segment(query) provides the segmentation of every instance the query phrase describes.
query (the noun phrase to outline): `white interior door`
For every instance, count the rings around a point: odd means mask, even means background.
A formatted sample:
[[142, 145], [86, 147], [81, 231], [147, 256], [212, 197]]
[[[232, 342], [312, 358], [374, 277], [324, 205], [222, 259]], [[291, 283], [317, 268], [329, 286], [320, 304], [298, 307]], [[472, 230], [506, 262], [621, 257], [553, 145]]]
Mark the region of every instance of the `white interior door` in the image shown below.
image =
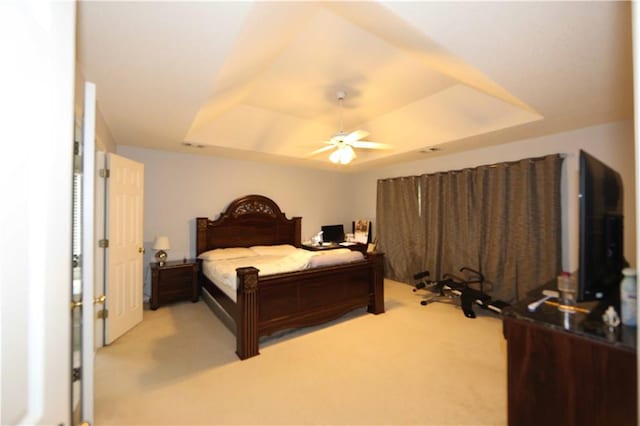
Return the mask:
[[95, 312], [98, 299], [94, 298], [94, 261], [96, 249], [96, 242], [94, 225], [95, 155], [95, 126], [96, 104], [96, 89], [95, 84], [88, 82], [84, 84], [84, 96], [81, 152], [82, 156], [82, 174], [81, 229], [81, 287], [80, 291], [82, 300], [81, 339], [81, 376], [79, 380], [81, 385], [79, 421], [93, 424], [93, 409], [94, 383], [93, 379], [95, 351], [94, 346], [94, 330]]
[[143, 320], [143, 217], [144, 165], [114, 154], [108, 154], [107, 159], [109, 174], [107, 181], [107, 236], [108, 240], [106, 286], [108, 317], [106, 321], [105, 340], [107, 345]]

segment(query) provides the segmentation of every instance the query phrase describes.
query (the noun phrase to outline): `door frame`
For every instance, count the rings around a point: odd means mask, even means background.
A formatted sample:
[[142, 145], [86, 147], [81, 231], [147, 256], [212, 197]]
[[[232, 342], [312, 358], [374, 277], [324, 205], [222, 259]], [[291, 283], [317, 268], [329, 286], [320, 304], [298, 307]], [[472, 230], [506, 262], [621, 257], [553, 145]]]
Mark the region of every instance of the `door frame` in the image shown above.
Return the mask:
[[[98, 248], [98, 241], [106, 238], [106, 215], [105, 211], [106, 201], [106, 180], [100, 172], [101, 169], [106, 169], [106, 159], [107, 153], [100, 151], [95, 151], [95, 171], [94, 176], [95, 180], [94, 217], [94, 225], [95, 245], [96, 249], [94, 259], [94, 295], [102, 295], [106, 294], [106, 272], [105, 267], [106, 248]], [[105, 320], [94, 315], [94, 347], [96, 350], [106, 345], [105, 340]]]
[[81, 421], [94, 424], [94, 361], [95, 357], [94, 326], [97, 310], [102, 308], [102, 304], [95, 304], [94, 294], [94, 270], [95, 260], [98, 254], [94, 223], [95, 219], [95, 148], [96, 89], [95, 83], [85, 82], [84, 88], [83, 126], [82, 149], [83, 157], [82, 213], [81, 218], [82, 226], [82, 335], [81, 366], [82, 370], [81, 379]]

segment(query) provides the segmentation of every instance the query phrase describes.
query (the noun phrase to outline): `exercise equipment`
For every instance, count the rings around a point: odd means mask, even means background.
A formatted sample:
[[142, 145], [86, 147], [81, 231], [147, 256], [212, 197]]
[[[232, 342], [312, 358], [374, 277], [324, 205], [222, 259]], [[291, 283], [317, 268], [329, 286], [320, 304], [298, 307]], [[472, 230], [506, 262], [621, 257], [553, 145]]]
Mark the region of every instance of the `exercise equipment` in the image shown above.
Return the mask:
[[[464, 279], [450, 273], [443, 274], [442, 279], [434, 281], [429, 279], [430, 271], [423, 271], [416, 274], [413, 277], [416, 282], [414, 292], [423, 289], [433, 293], [419, 302], [424, 306], [430, 303], [444, 301], [451, 302], [456, 297], [460, 297], [460, 304], [464, 314], [468, 318], [475, 318], [476, 314], [473, 310], [473, 303], [482, 308], [501, 314], [504, 308], [509, 307], [508, 303], [498, 300], [493, 300], [489, 295], [484, 292], [484, 277], [482, 273], [468, 267], [462, 267], [458, 272], [466, 272], [474, 275], [469, 279]], [[478, 284], [479, 290], [468, 286], [471, 284]]]

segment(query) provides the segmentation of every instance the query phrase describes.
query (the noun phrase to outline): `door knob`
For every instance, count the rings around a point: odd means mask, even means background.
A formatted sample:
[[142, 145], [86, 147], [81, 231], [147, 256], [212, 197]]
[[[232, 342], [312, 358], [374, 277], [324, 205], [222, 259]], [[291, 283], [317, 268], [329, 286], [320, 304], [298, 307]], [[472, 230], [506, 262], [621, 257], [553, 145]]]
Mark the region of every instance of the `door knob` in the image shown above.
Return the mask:
[[139, 247], [138, 252], [143, 254], [145, 253], [145, 249], [141, 247]]
[[[93, 304], [103, 304], [106, 300], [106, 295], [102, 295], [98, 297], [93, 299]], [[80, 301], [73, 301], [69, 304], [71, 309], [78, 308], [82, 306], [83, 306], [83, 302], [79, 300]]]

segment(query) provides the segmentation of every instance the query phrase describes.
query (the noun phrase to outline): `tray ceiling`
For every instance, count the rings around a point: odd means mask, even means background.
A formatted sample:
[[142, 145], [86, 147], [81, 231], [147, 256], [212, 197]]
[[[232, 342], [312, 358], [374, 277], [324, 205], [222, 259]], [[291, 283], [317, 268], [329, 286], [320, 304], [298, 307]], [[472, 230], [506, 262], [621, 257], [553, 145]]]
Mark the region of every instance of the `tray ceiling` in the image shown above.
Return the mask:
[[78, 61], [85, 78], [96, 83], [99, 108], [116, 143], [165, 150], [270, 161], [333, 169], [325, 154], [312, 157], [308, 154], [340, 130], [340, 111], [335, 92], [344, 90], [344, 131], [363, 129], [370, 133], [369, 139], [391, 145], [393, 149], [382, 151], [359, 150], [357, 159], [346, 169], [361, 170], [378, 165], [423, 158], [425, 149], [438, 146], [444, 154], [632, 117], [630, 5], [623, 2], [562, 3], [542, 2], [316, 2], [79, 2], [78, 21]]

